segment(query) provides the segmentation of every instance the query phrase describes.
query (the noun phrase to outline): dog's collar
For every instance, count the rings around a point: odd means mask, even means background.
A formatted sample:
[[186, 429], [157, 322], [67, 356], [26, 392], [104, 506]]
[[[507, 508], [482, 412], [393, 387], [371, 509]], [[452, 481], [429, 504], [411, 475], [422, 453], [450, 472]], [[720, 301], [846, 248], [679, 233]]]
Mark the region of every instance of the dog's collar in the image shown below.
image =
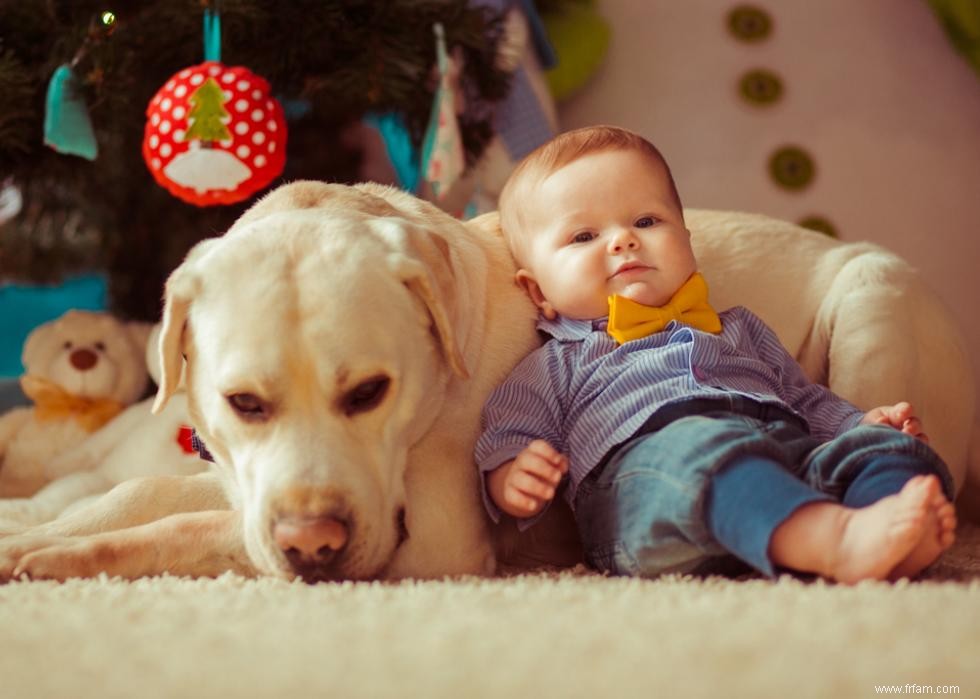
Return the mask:
[[203, 441], [199, 437], [195, 430], [192, 430], [191, 437], [191, 448], [199, 454], [200, 458], [213, 463], [215, 461], [213, 456], [207, 449]]

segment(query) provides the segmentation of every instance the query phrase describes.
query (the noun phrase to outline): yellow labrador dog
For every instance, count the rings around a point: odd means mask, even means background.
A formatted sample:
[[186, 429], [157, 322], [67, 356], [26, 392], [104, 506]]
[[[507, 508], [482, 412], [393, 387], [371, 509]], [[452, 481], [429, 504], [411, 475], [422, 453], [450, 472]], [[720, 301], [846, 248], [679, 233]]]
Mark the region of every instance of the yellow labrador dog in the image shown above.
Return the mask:
[[67, 577], [106, 572], [131, 577], [165, 571], [208, 576], [228, 569], [309, 580], [420, 577], [493, 572], [494, 559], [472, 460], [482, 402], [490, 390], [536, 343], [533, 308], [512, 281], [512, 262], [492, 219], [464, 224], [417, 198], [379, 185], [344, 186], [300, 181], [274, 191], [242, 216], [225, 236], [200, 242], [168, 280], [160, 344], [163, 370], [155, 408], [162, 409], [175, 389], [184, 363], [191, 420], [215, 462], [214, 473], [192, 478], [154, 478], [127, 482], [89, 508], [20, 536], [0, 541], [0, 576]]

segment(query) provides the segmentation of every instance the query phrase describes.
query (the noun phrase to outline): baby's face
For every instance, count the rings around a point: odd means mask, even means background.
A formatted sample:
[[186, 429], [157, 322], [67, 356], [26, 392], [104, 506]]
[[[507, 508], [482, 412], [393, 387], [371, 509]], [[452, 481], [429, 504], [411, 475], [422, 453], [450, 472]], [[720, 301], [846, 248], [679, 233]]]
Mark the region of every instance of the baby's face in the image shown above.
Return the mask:
[[633, 151], [617, 150], [589, 154], [556, 171], [531, 190], [528, 202], [522, 202], [525, 237], [522, 256], [525, 267], [517, 277], [547, 318], [556, 314], [575, 319], [589, 319], [608, 315], [608, 296], [618, 294], [647, 305], [662, 306], [696, 270], [696, 263], [682, 214], [674, 200], [664, 167]]

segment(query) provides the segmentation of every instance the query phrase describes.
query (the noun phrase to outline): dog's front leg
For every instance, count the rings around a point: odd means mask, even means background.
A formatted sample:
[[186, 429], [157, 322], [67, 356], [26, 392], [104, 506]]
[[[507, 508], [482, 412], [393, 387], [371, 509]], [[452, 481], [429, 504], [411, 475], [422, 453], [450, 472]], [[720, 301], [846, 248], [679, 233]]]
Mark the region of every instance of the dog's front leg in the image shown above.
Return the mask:
[[220, 478], [211, 472], [191, 476], [155, 476], [132, 479], [119, 484], [101, 497], [84, 503], [76, 509], [70, 509], [54, 521], [32, 528], [27, 534], [44, 537], [85, 536], [137, 526], [178, 513], [231, 509]]
[[91, 536], [55, 538], [20, 537], [0, 543], [0, 579], [15, 578], [24, 575], [33, 580], [45, 579], [58, 580], [79, 577], [93, 577], [103, 573], [130, 579], [167, 573], [178, 576], [213, 577], [229, 571], [249, 576], [256, 574], [244, 546], [240, 511], [225, 510], [177, 514], [139, 526]]

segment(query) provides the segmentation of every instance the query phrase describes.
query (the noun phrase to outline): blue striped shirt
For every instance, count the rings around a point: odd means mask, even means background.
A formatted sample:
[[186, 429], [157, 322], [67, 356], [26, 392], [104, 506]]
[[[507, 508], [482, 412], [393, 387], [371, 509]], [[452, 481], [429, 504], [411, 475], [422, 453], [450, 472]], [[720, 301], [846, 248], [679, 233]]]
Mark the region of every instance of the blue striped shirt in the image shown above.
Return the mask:
[[[857, 425], [865, 413], [823, 386], [810, 381], [773, 332], [762, 320], [742, 306], [721, 312], [722, 332], [716, 336], [673, 321], [658, 333], [619, 345], [605, 332], [606, 320], [540, 319], [537, 328], [553, 338], [525, 358], [490, 396], [483, 410], [483, 432], [476, 446], [476, 459], [482, 475], [513, 459], [534, 439], [543, 439], [569, 458], [569, 482], [564, 495], [572, 506], [578, 485], [612, 448], [630, 438], [656, 410], [679, 400], [737, 394], [790, 410], [806, 423], [812, 436], [826, 441]], [[487, 495], [484, 476], [482, 482], [484, 502], [496, 522], [500, 513]]]

